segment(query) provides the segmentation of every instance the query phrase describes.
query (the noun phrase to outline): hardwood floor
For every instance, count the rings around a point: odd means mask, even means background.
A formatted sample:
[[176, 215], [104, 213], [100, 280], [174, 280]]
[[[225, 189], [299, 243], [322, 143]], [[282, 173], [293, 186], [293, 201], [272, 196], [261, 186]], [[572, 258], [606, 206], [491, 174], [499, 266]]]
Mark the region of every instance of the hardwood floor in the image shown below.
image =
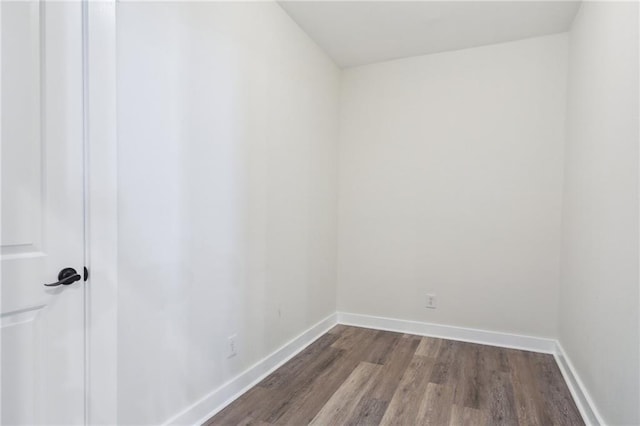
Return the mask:
[[206, 425], [270, 425], [274, 424], [307, 425], [497, 425], [580, 425], [584, 424], [552, 355], [382, 331], [338, 325], [215, 416], [208, 421]]

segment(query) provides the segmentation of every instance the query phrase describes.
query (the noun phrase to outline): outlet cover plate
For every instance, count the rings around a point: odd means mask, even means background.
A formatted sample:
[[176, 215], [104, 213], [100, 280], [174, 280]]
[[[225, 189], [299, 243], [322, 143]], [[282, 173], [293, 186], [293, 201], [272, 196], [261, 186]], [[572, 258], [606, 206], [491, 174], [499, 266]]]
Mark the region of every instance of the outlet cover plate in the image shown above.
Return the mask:
[[437, 307], [437, 298], [435, 294], [427, 294], [426, 297], [426, 308], [432, 309], [436, 309]]

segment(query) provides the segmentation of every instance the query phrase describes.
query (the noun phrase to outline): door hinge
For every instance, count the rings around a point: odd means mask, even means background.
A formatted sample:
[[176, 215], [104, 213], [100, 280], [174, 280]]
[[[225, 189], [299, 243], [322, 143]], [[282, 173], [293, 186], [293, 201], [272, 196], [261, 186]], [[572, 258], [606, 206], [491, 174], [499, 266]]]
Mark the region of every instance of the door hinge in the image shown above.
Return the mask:
[[84, 268], [84, 279], [85, 283], [87, 281], [89, 276], [89, 272], [86, 266]]

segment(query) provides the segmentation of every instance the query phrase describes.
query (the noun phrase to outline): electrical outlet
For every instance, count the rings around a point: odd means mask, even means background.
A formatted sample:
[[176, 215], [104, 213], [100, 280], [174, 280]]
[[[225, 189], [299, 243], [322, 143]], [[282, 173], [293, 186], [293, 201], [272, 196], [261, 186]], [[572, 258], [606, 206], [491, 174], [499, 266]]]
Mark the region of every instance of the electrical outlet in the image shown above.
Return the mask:
[[233, 335], [228, 337], [228, 358], [231, 358], [237, 355], [237, 348], [236, 343], [237, 335], [235, 334]]
[[435, 309], [436, 309], [437, 305], [437, 299], [435, 294], [427, 294], [426, 297], [426, 308]]

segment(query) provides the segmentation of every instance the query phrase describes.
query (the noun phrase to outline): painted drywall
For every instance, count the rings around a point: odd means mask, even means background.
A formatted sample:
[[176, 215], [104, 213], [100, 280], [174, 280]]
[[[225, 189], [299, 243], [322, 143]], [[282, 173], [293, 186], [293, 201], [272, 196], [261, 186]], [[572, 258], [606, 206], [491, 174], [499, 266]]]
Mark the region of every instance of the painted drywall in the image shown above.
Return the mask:
[[559, 328], [559, 339], [606, 424], [640, 424], [639, 290], [638, 167], [639, 118], [638, 97], [638, 4], [634, 2], [583, 2], [571, 30], [568, 85], [567, 146], [565, 157], [565, 189], [564, 193]]
[[[567, 36], [563, 34], [345, 69], [342, 82], [339, 155], [338, 310], [346, 312], [546, 337], [556, 336], [566, 78]], [[425, 309], [427, 292], [437, 295], [437, 309]]]
[[[337, 152], [339, 70], [275, 3], [121, 2], [117, 4], [118, 59], [118, 165], [119, 169], [118, 424], [161, 424], [328, 315], [336, 311], [335, 283]], [[238, 355], [228, 359], [228, 337], [235, 334]]]

